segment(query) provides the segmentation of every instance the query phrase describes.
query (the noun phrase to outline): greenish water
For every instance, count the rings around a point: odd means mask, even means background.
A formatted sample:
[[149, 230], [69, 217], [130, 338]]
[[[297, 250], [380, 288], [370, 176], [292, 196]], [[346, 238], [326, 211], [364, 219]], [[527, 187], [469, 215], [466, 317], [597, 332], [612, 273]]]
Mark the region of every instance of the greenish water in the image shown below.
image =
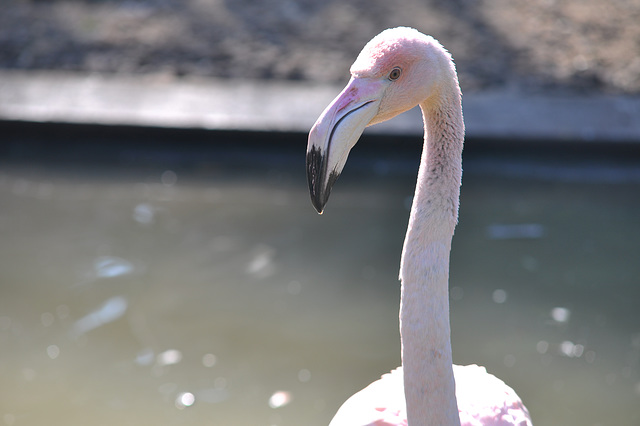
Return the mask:
[[[3, 162], [0, 179], [0, 425], [326, 425], [341, 403], [350, 395], [399, 364], [397, 272], [417, 163], [356, 158], [336, 185], [324, 216], [316, 215], [307, 196], [303, 146], [297, 162], [271, 159], [232, 162], [210, 160], [187, 166], [167, 160], [108, 164]], [[453, 352], [456, 363], [480, 363], [517, 390], [530, 410], [536, 425], [640, 425], [640, 181], [638, 164], [611, 164], [604, 160], [569, 164], [555, 158], [519, 159], [489, 156], [466, 159], [459, 225], [453, 242], [451, 272]]]

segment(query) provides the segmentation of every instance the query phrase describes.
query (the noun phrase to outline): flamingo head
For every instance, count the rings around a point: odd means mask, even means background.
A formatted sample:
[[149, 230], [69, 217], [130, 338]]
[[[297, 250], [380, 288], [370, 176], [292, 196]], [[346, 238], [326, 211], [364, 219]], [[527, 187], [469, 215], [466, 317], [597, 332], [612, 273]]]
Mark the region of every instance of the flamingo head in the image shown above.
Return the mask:
[[418, 105], [437, 101], [442, 82], [456, 74], [450, 56], [436, 40], [410, 28], [401, 27], [383, 31], [364, 47], [351, 68], [351, 79], [345, 88], [327, 107], [311, 129], [308, 141], [306, 166], [311, 199], [316, 210], [321, 214], [328, 200], [332, 186], [340, 174], [346, 162], [349, 152], [367, 126], [387, 120]]

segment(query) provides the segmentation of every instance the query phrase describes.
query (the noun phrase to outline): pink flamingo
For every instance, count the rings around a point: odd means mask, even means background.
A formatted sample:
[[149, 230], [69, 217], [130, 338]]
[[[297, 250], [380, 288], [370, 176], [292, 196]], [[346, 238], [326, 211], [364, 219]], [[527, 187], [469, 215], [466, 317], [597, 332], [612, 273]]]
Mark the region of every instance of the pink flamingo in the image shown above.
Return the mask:
[[310, 131], [307, 152], [307, 175], [313, 206], [322, 214], [332, 186], [342, 171], [348, 155], [366, 126], [387, 120], [417, 105], [421, 107], [425, 130], [425, 140], [400, 268], [401, 292], [400, 322], [402, 366], [374, 382], [348, 399], [338, 411], [330, 426], [350, 425], [436, 425], [532, 425], [529, 413], [513, 390], [481, 366], [452, 366], [450, 333], [448, 283], [450, 246], [457, 220], [462, 170], [461, 163], [464, 129], [459, 83], [451, 55], [434, 39], [410, 28], [397, 28], [384, 31], [366, 45], [351, 68], [351, 78], [347, 86], [325, 110]]

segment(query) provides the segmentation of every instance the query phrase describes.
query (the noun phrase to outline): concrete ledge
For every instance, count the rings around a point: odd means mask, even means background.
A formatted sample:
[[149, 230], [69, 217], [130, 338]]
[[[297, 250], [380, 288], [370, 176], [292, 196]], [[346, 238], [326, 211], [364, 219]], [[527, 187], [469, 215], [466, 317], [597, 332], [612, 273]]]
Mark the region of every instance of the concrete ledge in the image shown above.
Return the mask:
[[[308, 83], [190, 79], [178, 79], [156, 75], [144, 76], [92, 75], [49, 72], [26, 72], [0, 71], [0, 120], [164, 127], [233, 130], [307, 132], [323, 109], [339, 93], [340, 87], [312, 85]], [[533, 96], [504, 91], [465, 94], [463, 101], [468, 137], [472, 138], [620, 142], [640, 142], [640, 97], [565, 97]], [[367, 132], [405, 135], [422, 135], [423, 130], [419, 112], [417, 108], [391, 121], [371, 128]]]

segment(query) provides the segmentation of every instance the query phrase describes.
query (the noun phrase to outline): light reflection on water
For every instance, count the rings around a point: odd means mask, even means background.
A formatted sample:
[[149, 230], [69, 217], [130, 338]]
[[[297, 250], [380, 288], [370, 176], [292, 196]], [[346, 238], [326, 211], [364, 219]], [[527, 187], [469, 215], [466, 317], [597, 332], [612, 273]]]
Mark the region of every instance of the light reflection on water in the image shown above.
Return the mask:
[[[120, 168], [60, 170], [52, 166], [6, 168], [0, 172], [0, 292], [0, 425], [141, 425], [325, 425], [345, 397], [399, 364], [397, 273], [414, 173], [354, 174], [340, 179], [323, 217], [312, 210], [302, 169], [296, 166], [264, 172], [197, 170], [146, 169], [122, 175]], [[640, 274], [639, 183], [503, 178], [471, 163], [463, 187], [460, 223], [453, 243], [451, 285], [454, 360], [459, 363], [481, 363], [519, 391], [538, 425], [573, 424], [640, 425], [640, 309]]]
[[71, 334], [76, 337], [81, 336], [86, 333], [116, 320], [123, 316], [126, 311], [128, 303], [125, 297], [120, 296], [116, 296], [107, 300], [102, 306], [83, 317], [75, 321], [71, 329]]

